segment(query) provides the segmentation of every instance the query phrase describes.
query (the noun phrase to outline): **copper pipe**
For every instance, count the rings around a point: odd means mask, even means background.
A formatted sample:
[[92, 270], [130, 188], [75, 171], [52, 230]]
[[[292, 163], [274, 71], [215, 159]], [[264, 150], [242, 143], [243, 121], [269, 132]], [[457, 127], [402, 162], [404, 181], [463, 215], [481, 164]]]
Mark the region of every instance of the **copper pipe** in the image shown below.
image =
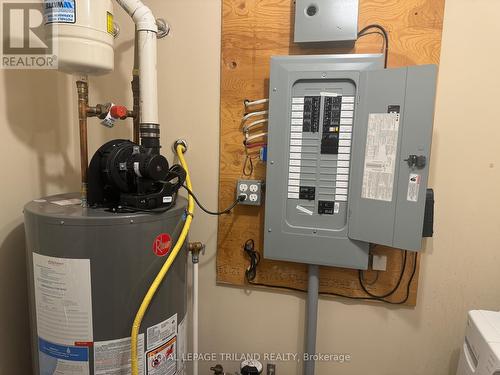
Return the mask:
[[88, 96], [88, 83], [80, 79], [77, 83], [78, 102], [79, 118], [80, 151], [81, 171], [81, 198], [83, 208], [88, 206], [87, 196], [88, 180], [88, 150], [87, 127]]
[[139, 72], [138, 39], [138, 34], [136, 30], [134, 50], [134, 59], [133, 78], [131, 82], [133, 97], [133, 111], [134, 115], [133, 120], [133, 139], [134, 143], [139, 143], [140, 125], [140, 85]]

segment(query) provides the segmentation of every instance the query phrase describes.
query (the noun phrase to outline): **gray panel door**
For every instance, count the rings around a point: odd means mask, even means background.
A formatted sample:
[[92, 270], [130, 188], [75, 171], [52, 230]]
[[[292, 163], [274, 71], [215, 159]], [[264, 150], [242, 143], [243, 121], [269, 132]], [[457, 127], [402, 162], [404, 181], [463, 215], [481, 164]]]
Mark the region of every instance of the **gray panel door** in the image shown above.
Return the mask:
[[427, 185], [434, 109], [436, 78], [436, 66], [426, 65], [405, 68], [362, 72], [360, 82], [358, 114], [353, 136], [353, 153], [349, 207], [349, 237], [353, 239], [417, 251], [421, 249], [421, 244], [426, 191]]

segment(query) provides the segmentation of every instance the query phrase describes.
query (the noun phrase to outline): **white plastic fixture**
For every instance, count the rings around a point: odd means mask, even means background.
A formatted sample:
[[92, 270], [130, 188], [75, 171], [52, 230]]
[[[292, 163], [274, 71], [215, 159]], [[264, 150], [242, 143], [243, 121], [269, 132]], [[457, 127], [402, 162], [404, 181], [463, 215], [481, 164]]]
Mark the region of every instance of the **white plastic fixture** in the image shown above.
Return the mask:
[[115, 31], [113, 19], [113, 7], [112, 0], [44, 0], [44, 18], [47, 35], [51, 37], [58, 63], [58, 69], [68, 73], [98, 75], [108, 73], [114, 69], [114, 37]]
[[140, 124], [159, 124], [158, 111], [158, 95], [157, 72], [157, 37], [158, 29], [155, 18], [150, 9], [139, 0], [116, 0], [119, 5], [128, 13], [135, 23], [137, 34], [138, 32], [140, 90], [141, 94], [140, 107]]

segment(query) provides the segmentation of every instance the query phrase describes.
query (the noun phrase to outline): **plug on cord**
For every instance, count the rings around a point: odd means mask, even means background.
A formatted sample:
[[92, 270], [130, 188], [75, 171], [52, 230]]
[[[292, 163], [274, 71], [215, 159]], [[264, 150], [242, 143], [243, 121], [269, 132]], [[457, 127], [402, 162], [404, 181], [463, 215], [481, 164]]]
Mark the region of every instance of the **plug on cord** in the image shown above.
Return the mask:
[[246, 280], [250, 283], [255, 279], [258, 265], [260, 263], [261, 257], [259, 252], [255, 250], [255, 243], [253, 239], [248, 239], [245, 243], [243, 247], [244, 252], [247, 254], [250, 259], [250, 264], [245, 273]]

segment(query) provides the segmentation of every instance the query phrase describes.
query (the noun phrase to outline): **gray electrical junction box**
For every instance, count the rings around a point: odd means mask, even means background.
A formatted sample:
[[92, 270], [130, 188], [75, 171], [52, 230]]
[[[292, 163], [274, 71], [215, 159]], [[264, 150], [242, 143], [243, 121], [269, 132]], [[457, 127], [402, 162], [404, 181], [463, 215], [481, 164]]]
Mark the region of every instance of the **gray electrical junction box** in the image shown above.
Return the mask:
[[383, 69], [383, 55], [325, 55], [321, 56], [290, 56], [272, 57], [271, 65], [268, 152], [264, 253], [266, 258], [305, 263], [359, 269], [368, 268], [369, 242], [415, 251], [421, 248], [433, 120], [437, 69], [434, 65], [416, 66], [394, 69]]
[[358, 26], [359, 0], [296, 0], [295, 5], [294, 42], [298, 43], [309, 42], [342, 42], [353, 43], [357, 40]]

